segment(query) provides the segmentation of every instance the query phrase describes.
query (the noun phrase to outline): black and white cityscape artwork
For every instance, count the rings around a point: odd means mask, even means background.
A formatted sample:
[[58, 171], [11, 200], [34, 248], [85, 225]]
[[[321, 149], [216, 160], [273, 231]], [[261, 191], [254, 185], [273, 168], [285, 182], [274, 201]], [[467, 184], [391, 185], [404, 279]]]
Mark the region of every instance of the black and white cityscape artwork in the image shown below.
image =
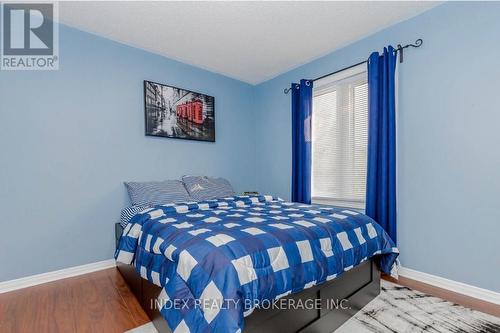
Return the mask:
[[178, 88], [149, 81], [144, 81], [145, 115], [145, 131], [147, 136], [155, 136], [215, 142], [215, 107], [214, 97]]

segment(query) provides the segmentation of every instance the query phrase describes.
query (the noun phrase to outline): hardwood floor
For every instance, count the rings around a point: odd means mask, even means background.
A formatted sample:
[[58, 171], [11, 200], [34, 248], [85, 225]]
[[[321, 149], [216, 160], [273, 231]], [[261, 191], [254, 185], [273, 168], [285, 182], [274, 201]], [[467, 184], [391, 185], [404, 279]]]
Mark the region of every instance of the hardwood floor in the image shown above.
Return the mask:
[[77, 332], [121, 333], [125, 331], [147, 323], [149, 319], [131, 292], [116, 267], [92, 273], [6, 293], [0, 295], [0, 333], [53, 333], [62, 332], [66, 333]]
[[387, 275], [383, 275], [382, 278], [388, 281], [390, 281], [427, 294], [444, 299], [451, 302], [461, 305], [465, 307], [500, 317], [500, 305], [484, 301], [468, 296], [437, 287], [404, 277], [400, 277], [397, 280]]

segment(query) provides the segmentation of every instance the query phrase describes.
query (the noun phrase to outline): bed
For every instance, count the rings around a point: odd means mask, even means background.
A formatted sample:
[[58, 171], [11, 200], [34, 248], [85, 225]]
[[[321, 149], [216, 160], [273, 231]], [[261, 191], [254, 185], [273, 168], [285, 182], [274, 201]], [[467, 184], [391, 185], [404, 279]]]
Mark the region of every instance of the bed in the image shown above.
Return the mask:
[[116, 226], [117, 244], [116, 259], [119, 270], [160, 333], [173, 332], [332, 332], [380, 293], [380, 270], [390, 274], [399, 252], [383, 229], [368, 217], [355, 211], [332, 207], [285, 202], [275, 197], [254, 195], [233, 197], [189, 203], [152, 206], [135, 215], [126, 227]]

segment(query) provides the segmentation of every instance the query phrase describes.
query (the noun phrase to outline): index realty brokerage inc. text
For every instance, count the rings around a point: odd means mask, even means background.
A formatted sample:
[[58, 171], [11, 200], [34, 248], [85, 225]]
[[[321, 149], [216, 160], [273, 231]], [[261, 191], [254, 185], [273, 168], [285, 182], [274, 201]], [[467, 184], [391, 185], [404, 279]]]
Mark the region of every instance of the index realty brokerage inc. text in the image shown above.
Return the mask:
[[165, 298], [151, 299], [151, 309], [174, 309], [178, 310], [194, 308], [209, 309], [235, 309], [242, 305], [245, 310], [252, 310], [256, 308], [264, 310], [273, 309], [286, 310], [284, 309], [303, 310], [318, 310], [325, 309], [332, 310], [337, 309], [346, 310], [351, 308], [348, 299], [329, 299], [324, 302], [320, 299], [313, 298], [307, 299], [282, 298], [273, 300], [227, 299], [175, 299]]

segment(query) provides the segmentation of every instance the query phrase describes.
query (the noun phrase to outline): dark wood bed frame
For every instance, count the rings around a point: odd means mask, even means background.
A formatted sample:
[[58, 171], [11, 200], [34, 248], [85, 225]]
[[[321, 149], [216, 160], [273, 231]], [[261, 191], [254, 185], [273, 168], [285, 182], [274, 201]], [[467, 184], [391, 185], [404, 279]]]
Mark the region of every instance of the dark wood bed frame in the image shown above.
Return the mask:
[[[255, 310], [252, 314], [245, 318], [245, 324], [244, 333], [278, 332], [283, 333], [295, 332], [308, 333], [331, 333], [356, 313], [380, 293], [380, 273], [373, 260], [368, 260], [335, 279], [287, 297], [296, 301], [312, 299], [320, 300], [321, 304], [320, 309], [277, 309]], [[161, 288], [140, 277], [133, 266], [117, 263], [118, 269], [159, 333], [171, 333], [171, 330], [158, 310], [151, 307], [161, 290]], [[115, 229], [117, 243], [123, 229], [118, 223]]]

